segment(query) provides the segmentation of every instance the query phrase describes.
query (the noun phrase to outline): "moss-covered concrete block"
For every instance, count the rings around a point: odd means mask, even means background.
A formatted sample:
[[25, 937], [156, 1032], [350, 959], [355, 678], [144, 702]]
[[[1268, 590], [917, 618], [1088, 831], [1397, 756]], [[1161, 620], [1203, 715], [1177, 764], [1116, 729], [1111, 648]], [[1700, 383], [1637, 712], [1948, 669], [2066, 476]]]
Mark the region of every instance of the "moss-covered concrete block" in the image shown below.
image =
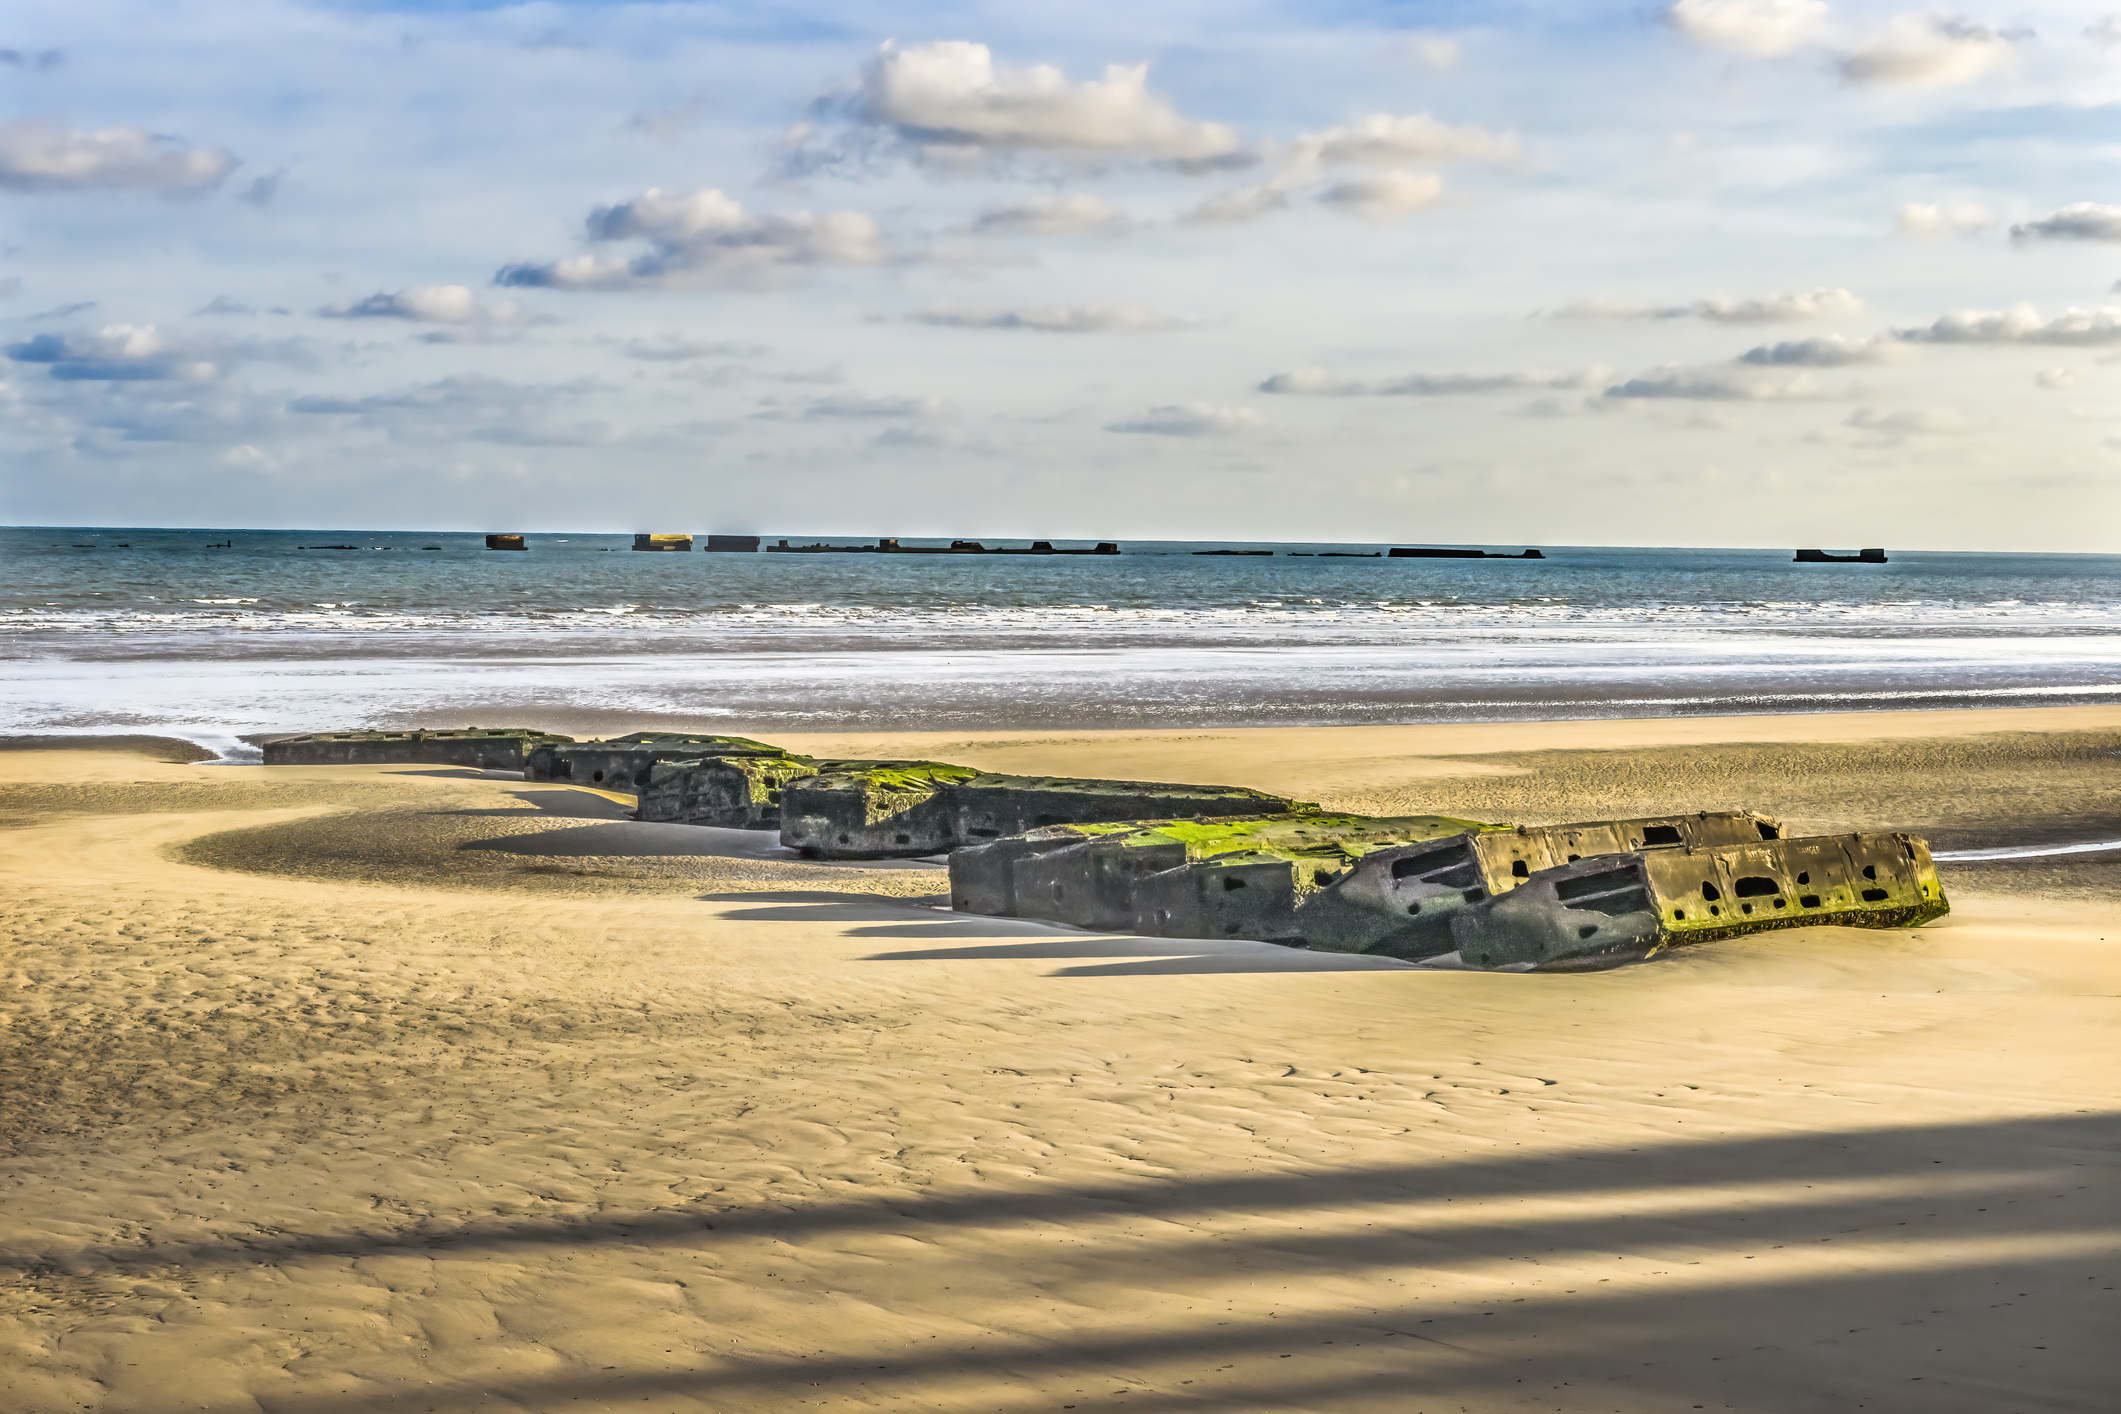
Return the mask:
[[636, 819], [742, 829], [781, 829], [784, 792], [791, 784], [812, 779], [823, 772], [865, 764], [781, 754], [720, 756], [662, 762], [652, 766], [637, 796]]
[[635, 792], [645, 784], [650, 770], [657, 762], [711, 756], [772, 756], [785, 754], [778, 748], [743, 737], [703, 734], [642, 732], [612, 739], [570, 744], [553, 743], [539, 746], [528, 753], [524, 767], [526, 779], [567, 781], [622, 792]]
[[1584, 858], [1647, 849], [1718, 846], [1780, 839], [1781, 821], [1751, 812], [1699, 812], [1688, 814], [1475, 832], [1425, 843], [1378, 850], [1365, 856], [1334, 886], [1306, 898], [1297, 928], [1310, 948], [1371, 953], [1419, 959], [1453, 951], [1450, 919], [1457, 911], [1514, 888], [1536, 873]]
[[783, 790], [781, 842], [811, 858], [842, 859], [913, 857], [948, 851], [957, 843], [955, 808], [944, 788], [980, 774], [974, 769], [935, 762], [902, 761], [847, 764], [789, 785]]
[[1649, 849], [1629, 854], [1596, 856], [1537, 873], [1514, 890], [1459, 911], [1451, 922], [1459, 957], [1479, 968], [1595, 966], [1650, 956], [1671, 947], [1793, 927], [1824, 925], [1882, 928], [1914, 927], [1950, 911], [1925, 840], [1902, 833], [1862, 833], [1695, 848]]
[[983, 773], [948, 786], [958, 840], [967, 844], [1022, 834], [1027, 831], [1056, 825], [1257, 816], [1290, 810], [1295, 802], [1260, 791], [1239, 787]]
[[570, 743], [573, 738], [524, 728], [466, 728], [462, 729], [314, 733], [268, 741], [262, 748], [265, 765], [421, 764], [446, 765], [495, 770], [524, 770], [526, 756], [540, 745]]

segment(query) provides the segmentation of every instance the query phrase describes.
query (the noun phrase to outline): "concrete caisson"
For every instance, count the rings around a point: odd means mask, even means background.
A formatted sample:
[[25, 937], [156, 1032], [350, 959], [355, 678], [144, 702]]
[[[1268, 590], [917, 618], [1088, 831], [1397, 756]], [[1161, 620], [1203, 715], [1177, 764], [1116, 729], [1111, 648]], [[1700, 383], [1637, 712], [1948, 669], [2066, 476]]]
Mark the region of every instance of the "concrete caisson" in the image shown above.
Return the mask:
[[650, 769], [655, 763], [689, 757], [780, 754], [778, 748], [742, 737], [700, 734], [643, 732], [606, 740], [570, 744], [556, 743], [539, 746], [526, 755], [525, 779], [567, 781], [622, 792], [637, 792], [645, 783]]
[[497, 770], [523, 770], [527, 754], [542, 745], [570, 743], [571, 738], [525, 728], [463, 729], [313, 733], [269, 741], [262, 746], [264, 765], [430, 764]]

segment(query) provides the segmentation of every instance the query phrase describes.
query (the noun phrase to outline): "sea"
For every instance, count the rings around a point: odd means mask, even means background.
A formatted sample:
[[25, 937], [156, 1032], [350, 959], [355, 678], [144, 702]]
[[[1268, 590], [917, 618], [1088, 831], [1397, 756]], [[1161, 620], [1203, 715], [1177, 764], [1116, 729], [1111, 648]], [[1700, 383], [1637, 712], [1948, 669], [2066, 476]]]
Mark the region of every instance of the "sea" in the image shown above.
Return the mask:
[[257, 737], [309, 729], [523, 724], [579, 733], [682, 726], [734, 731], [1199, 729], [1264, 724], [1425, 723], [2121, 702], [2121, 556], [1890, 550], [1888, 564], [1794, 563], [1791, 550], [1544, 546], [1544, 559], [1391, 559], [1380, 544], [1122, 542], [1120, 555], [637, 553], [623, 534], [530, 534], [527, 552], [487, 550], [479, 534], [423, 532], [0, 528], [0, 735], [147, 734], [181, 737], [253, 761]]

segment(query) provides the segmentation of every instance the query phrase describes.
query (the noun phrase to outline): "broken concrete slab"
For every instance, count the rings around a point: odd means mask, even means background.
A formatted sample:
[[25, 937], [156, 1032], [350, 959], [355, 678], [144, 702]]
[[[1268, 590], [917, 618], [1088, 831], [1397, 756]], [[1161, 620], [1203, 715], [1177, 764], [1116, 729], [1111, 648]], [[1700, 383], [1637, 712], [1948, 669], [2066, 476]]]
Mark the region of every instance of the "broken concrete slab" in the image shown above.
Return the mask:
[[1915, 927], [1950, 911], [1924, 839], [1903, 833], [1860, 833], [1697, 848], [1651, 849], [1630, 854], [1597, 856], [1536, 873], [1513, 890], [1458, 911], [1451, 923], [1459, 958], [1475, 968], [1600, 966], [1651, 956], [1668, 948], [1785, 928], [1824, 925], [1877, 928]]
[[498, 770], [523, 770], [527, 753], [542, 745], [571, 743], [572, 738], [525, 728], [468, 728], [460, 729], [387, 731], [377, 730], [303, 734], [266, 742], [262, 748], [264, 765], [426, 764]]
[[570, 744], [554, 743], [535, 748], [526, 755], [525, 779], [570, 781], [622, 792], [636, 792], [645, 782], [651, 767], [660, 761], [710, 756], [757, 756], [781, 754], [781, 749], [743, 737], [690, 733], [643, 732], [606, 740]]
[[1453, 951], [1450, 918], [1456, 911], [1512, 889], [1535, 873], [1589, 857], [1647, 849], [1714, 846], [1781, 839], [1782, 823], [1771, 816], [1742, 812], [1710, 812], [1545, 826], [1519, 826], [1509, 831], [1476, 833], [1369, 853], [1330, 888], [1306, 897], [1295, 929], [1311, 948], [1421, 959]]
[[761, 755], [735, 755], [680, 759], [654, 764], [638, 793], [636, 819], [740, 829], [779, 829], [783, 821], [783, 797], [788, 786], [836, 770], [858, 769], [874, 763], [824, 760], [784, 753]]

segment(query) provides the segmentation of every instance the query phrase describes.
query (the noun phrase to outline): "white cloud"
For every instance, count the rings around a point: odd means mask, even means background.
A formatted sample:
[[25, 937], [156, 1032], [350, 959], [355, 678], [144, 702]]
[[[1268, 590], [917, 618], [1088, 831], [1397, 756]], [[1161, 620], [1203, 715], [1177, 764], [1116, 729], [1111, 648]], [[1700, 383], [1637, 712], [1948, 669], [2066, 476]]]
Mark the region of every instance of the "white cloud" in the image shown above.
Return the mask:
[[1272, 394], [1345, 397], [1372, 396], [1432, 396], [1595, 387], [1609, 379], [1611, 370], [1595, 369], [1583, 372], [1565, 373], [1531, 370], [1492, 374], [1456, 373], [1410, 375], [1382, 381], [1367, 381], [1335, 377], [1319, 370], [1300, 370], [1273, 375], [1258, 385], [1259, 391]]
[[1811, 398], [1822, 395], [1812, 380], [1803, 371], [1768, 373], [1745, 367], [1718, 366], [1701, 368], [1664, 367], [1605, 389], [1605, 397], [1617, 399], [1659, 399], [1749, 401], [1767, 401]]
[[1223, 125], [1189, 120], [1147, 86], [1147, 65], [1108, 65], [1102, 78], [1072, 83], [1060, 69], [1045, 64], [1018, 68], [997, 64], [988, 46], [963, 40], [905, 46], [887, 42], [863, 71], [851, 109], [859, 121], [892, 132], [924, 158], [949, 162], [1015, 152], [1127, 156], [1195, 161], [1229, 157], [1239, 149], [1237, 134]]
[[847, 393], [811, 396], [773, 395], [761, 400], [761, 410], [751, 416], [759, 419], [785, 421], [812, 421], [894, 419], [939, 416], [946, 408], [939, 399], [896, 396], [869, 396]]
[[2051, 319], [2042, 319], [2034, 306], [2022, 304], [2005, 311], [1959, 311], [1942, 316], [1926, 327], [1896, 331], [1897, 338], [1912, 342], [1968, 344], [2020, 344], [2094, 347], [2121, 344], [2121, 309], [2107, 308], [2095, 310], [2069, 309]]
[[341, 301], [319, 308], [318, 315], [333, 318], [391, 318], [448, 325], [513, 324], [525, 322], [528, 316], [521, 306], [509, 300], [482, 305], [471, 288], [463, 285], [410, 286], [395, 292], [380, 292], [358, 300]]
[[1910, 203], [1900, 206], [1896, 219], [1897, 230], [1904, 235], [1923, 237], [1954, 235], [1964, 236], [1976, 234], [1997, 224], [1995, 216], [1985, 208], [1974, 204], [1924, 204]]
[[1856, 338], [1840, 335], [1829, 335], [1758, 346], [1739, 356], [1738, 362], [1759, 366], [1800, 367], [1832, 367], [1890, 362], [1905, 355], [1905, 347], [1886, 336]]
[[1290, 204], [1291, 192], [1298, 183], [1285, 178], [1277, 178], [1261, 183], [1253, 184], [1209, 196], [1177, 218], [1184, 225], [1240, 224], [1286, 209]]
[[1089, 193], [1055, 193], [1014, 205], [987, 209], [970, 224], [973, 231], [981, 234], [1070, 235], [1116, 230], [1125, 224], [1124, 212], [1110, 202]]
[[217, 185], [237, 166], [237, 158], [223, 149], [190, 147], [180, 141], [133, 128], [114, 128], [92, 131], [72, 129], [47, 121], [31, 120], [0, 124], [0, 187], [24, 191], [123, 188], [179, 193], [199, 191]]
[[2109, 242], [2121, 241], [2121, 206], [2081, 202], [2064, 206], [2044, 219], [2012, 226], [2010, 234], [2013, 240], [2061, 239]]
[[91, 334], [43, 334], [5, 347], [5, 355], [14, 362], [47, 365], [52, 378], [63, 381], [128, 381], [161, 380], [206, 381], [218, 376], [217, 363], [174, 345], [155, 326], [113, 324]]
[[1868, 41], [1844, 53], [1839, 64], [1846, 79], [1856, 83], [1915, 88], [1943, 87], [1973, 81], [2000, 67], [2014, 56], [2018, 34], [1998, 32], [1955, 15], [1898, 15]]
[[1035, 306], [1010, 309], [985, 309], [938, 305], [902, 317], [908, 322], [947, 327], [983, 329], [1022, 329], [1049, 332], [1162, 331], [1191, 327], [1192, 321], [1161, 315], [1138, 305], [1079, 303]]
[[1823, 36], [1829, 7], [1821, 0], [1678, 0], [1664, 12], [1665, 23], [1693, 42], [1707, 47], [1755, 57], [1778, 57], [1792, 52]]
[[2083, 31], [2083, 38], [2102, 48], [2112, 48], [2121, 44], [2121, 14], [2109, 14], [2094, 22]]
[[1432, 204], [1442, 195], [1443, 183], [1435, 174], [1388, 171], [1374, 175], [1349, 179], [1336, 183], [1320, 193], [1318, 200], [1354, 216], [1373, 221], [1392, 220]]
[[658, 288], [770, 281], [801, 269], [827, 265], [875, 265], [893, 258], [873, 217], [854, 211], [768, 215], [746, 213], [739, 201], [716, 188], [681, 193], [652, 188], [630, 201], [595, 209], [586, 220], [586, 236], [593, 243], [644, 240], [651, 249], [632, 258], [586, 254], [545, 264], [518, 264], [505, 267], [496, 275], [496, 284], [574, 289]]
[[1917, 409], [1886, 412], [1865, 408], [1852, 413], [1846, 421], [1846, 426], [1895, 436], [1918, 435], [1955, 435], [1969, 430], [1970, 424], [1962, 414], [1950, 409]]
[[2074, 387], [2078, 381], [2076, 373], [2068, 367], [2053, 367], [2036, 372], [2035, 381], [2039, 387], [2053, 391], [2061, 391]]
[[1406, 36], [1404, 42], [1407, 52], [1417, 60], [1436, 72], [1447, 72], [1457, 67], [1463, 57], [1462, 47], [1457, 40], [1447, 35], [1431, 32], [1415, 32]]
[[765, 346], [725, 341], [709, 342], [689, 340], [677, 335], [666, 335], [659, 338], [634, 338], [624, 341], [621, 347], [625, 356], [639, 360], [655, 362], [683, 362], [709, 357], [749, 357], [765, 352]]
[[1153, 407], [1137, 417], [1105, 425], [1106, 431], [1184, 437], [1211, 437], [1240, 435], [1261, 430], [1268, 424], [1255, 410], [1245, 407], [1187, 403]]
[[1326, 166], [1345, 165], [1396, 166], [1414, 162], [1504, 162], [1518, 159], [1523, 154], [1514, 134], [1493, 132], [1474, 126], [1451, 127], [1425, 113], [1395, 115], [1379, 113], [1337, 127], [1300, 136], [1291, 147], [1293, 157]]
[[1667, 320], [1693, 317], [1724, 324], [1752, 324], [1802, 321], [1844, 317], [1864, 311], [1864, 302], [1843, 288], [1821, 288], [1809, 292], [1740, 299], [1723, 296], [1703, 298], [1684, 305], [1650, 306], [1603, 300], [1580, 301], [1554, 310], [1550, 317], [1558, 319], [1622, 319]]

